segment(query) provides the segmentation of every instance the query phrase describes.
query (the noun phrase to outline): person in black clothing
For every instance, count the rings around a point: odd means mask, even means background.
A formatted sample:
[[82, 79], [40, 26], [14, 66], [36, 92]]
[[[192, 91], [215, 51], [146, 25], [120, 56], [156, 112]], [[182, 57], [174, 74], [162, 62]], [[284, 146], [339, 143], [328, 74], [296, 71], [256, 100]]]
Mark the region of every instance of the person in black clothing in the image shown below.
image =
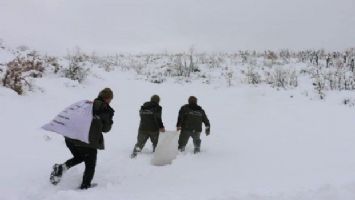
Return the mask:
[[93, 103], [93, 119], [91, 123], [89, 134], [89, 144], [71, 138], [65, 137], [65, 142], [73, 157], [62, 164], [56, 164], [53, 166], [53, 170], [50, 177], [50, 180], [52, 184], [56, 185], [60, 182], [61, 178], [65, 171], [72, 167], [77, 165], [83, 162], [85, 163], [85, 169], [82, 182], [80, 189], [87, 189], [93, 186], [91, 182], [94, 176], [96, 164], [97, 154], [97, 149], [104, 150], [104, 139], [102, 133], [103, 131], [105, 133], [110, 131], [113, 123], [114, 110], [110, 107], [110, 103], [113, 98], [113, 93], [110, 88], [106, 88], [100, 92], [98, 96]]
[[138, 152], [141, 152], [146, 143], [148, 139], [150, 139], [153, 145], [153, 152], [154, 152], [157, 145], [159, 136], [159, 132], [165, 132], [165, 129], [162, 120], [162, 108], [159, 104], [161, 98], [157, 95], [153, 95], [150, 101], [143, 104], [141, 107], [139, 112], [140, 116], [140, 122], [137, 140], [137, 142], [134, 147], [133, 151], [131, 155], [131, 159], [137, 156]]
[[177, 130], [179, 131], [181, 130], [178, 143], [179, 145], [178, 147], [180, 151], [184, 151], [190, 137], [192, 137], [194, 146], [194, 153], [200, 153], [201, 140], [200, 138], [202, 130], [202, 123], [206, 124], [205, 125], [205, 132], [207, 136], [210, 134], [210, 123], [208, 118], [205, 112], [197, 103], [197, 97], [191, 96], [188, 100], [188, 104], [182, 106], [179, 112], [177, 123]]

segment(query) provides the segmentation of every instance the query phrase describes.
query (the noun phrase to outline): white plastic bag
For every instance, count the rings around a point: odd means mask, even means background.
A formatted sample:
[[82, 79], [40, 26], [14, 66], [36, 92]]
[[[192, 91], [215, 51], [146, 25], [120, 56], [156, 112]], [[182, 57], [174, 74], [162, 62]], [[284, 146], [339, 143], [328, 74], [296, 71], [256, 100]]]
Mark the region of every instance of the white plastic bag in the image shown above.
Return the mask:
[[168, 165], [166, 164], [171, 164], [173, 160], [177, 157], [178, 151], [178, 140], [179, 132], [177, 131], [167, 131], [163, 133], [160, 133], [159, 138], [159, 139], [155, 152], [151, 161], [152, 165], [161, 166]]
[[87, 100], [82, 100], [68, 107], [60, 113], [49, 123], [43, 126], [42, 125], [42, 129], [49, 131], [55, 132], [66, 137], [79, 140], [86, 143], [89, 143], [89, 134], [91, 123], [93, 118], [92, 111], [93, 107], [93, 103]]

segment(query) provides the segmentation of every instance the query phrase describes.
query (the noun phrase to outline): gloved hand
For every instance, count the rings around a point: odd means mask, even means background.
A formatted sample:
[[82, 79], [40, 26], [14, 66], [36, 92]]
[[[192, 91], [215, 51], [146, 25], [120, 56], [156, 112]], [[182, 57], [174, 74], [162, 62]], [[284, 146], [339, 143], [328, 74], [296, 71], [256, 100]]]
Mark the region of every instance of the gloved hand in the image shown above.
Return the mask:
[[206, 127], [205, 130], [206, 137], [207, 136], [211, 135], [210, 134], [210, 127]]

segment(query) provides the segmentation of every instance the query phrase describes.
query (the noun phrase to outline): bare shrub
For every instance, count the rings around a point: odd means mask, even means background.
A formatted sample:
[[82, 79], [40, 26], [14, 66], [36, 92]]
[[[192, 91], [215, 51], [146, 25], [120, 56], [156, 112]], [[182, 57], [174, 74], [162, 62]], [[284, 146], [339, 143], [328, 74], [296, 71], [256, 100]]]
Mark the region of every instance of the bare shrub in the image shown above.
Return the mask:
[[313, 80], [313, 85], [316, 92], [320, 99], [324, 99], [325, 97], [325, 86], [326, 86], [324, 78], [321, 73], [319, 69], [316, 69], [314, 74], [313, 76], [314, 82]]
[[342, 102], [343, 104], [349, 106], [350, 107], [354, 107], [355, 105], [355, 99], [350, 97], [347, 97], [343, 99]]
[[250, 84], [258, 84], [262, 82], [260, 74], [256, 71], [255, 71], [254, 67], [248, 67], [247, 72], [245, 74], [247, 83]]
[[45, 56], [44, 59], [44, 64], [45, 64], [44, 66], [47, 70], [47, 68], [51, 68], [54, 73], [56, 74], [61, 70], [62, 70], [63, 67], [59, 64], [58, 59], [57, 57], [49, 56]]
[[85, 61], [89, 60], [89, 56], [88, 56], [80, 51], [80, 49], [76, 49], [76, 50], [73, 55], [69, 54], [67, 57], [69, 64], [67, 69], [64, 69], [64, 76], [69, 79], [77, 81], [80, 83], [81, 83], [87, 78], [89, 71], [89, 69], [85, 68]]
[[268, 50], [270, 51], [265, 51], [264, 58], [264, 65], [267, 66], [271, 67], [272, 65], [273, 67], [274, 63], [275, 65], [278, 58], [277, 54], [275, 52]]
[[284, 88], [293, 87], [297, 87], [298, 85], [298, 77], [296, 71], [292, 71], [288, 69], [284, 69], [280, 67], [277, 68], [275, 68], [271, 73], [267, 73], [269, 77], [265, 78], [267, 79], [269, 84], [270, 84], [274, 87], [280, 87]]
[[223, 74], [226, 80], [228, 88], [229, 86], [230, 88], [233, 84], [234, 72], [231, 68], [227, 67], [224, 69], [225, 71]]
[[18, 57], [6, 64], [6, 70], [4, 75], [2, 79], [2, 85], [15, 91], [21, 96], [25, 91], [25, 87], [31, 90], [32, 86], [30, 82], [30, 78], [37, 78], [42, 77], [44, 70], [44, 62], [40, 58], [36, 52], [31, 52], [33, 53], [28, 54], [24, 57]]

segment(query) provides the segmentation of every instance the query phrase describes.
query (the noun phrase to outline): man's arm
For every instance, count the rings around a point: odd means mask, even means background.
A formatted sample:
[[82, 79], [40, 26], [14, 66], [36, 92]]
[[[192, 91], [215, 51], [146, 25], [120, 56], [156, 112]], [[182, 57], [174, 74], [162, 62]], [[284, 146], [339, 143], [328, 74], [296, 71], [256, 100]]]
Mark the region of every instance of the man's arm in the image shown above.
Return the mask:
[[203, 111], [203, 115], [202, 118], [203, 116], [202, 120], [206, 127], [210, 127], [210, 123], [208, 118], [204, 110]]
[[181, 128], [183, 120], [184, 110], [183, 112], [183, 107], [181, 107], [179, 111], [177, 123], [176, 128], [177, 126], [177, 130], [181, 130]]
[[97, 119], [101, 120], [103, 126], [102, 127], [102, 132], [109, 132], [111, 129], [112, 128], [114, 111], [111, 107], [107, 105], [103, 102], [96, 100], [93, 105], [93, 111], [94, 117], [99, 118]]
[[101, 131], [106, 133], [110, 131], [112, 127], [113, 121], [114, 111], [113, 109], [109, 107], [108, 111], [107, 111], [100, 115], [103, 126]]
[[210, 135], [210, 123], [208, 118], [204, 110], [201, 111], [203, 111], [203, 115], [202, 118], [203, 116], [202, 120], [205, 125], [206, 129], [205, 127], [205, 132], [207, 136]]
[[160, 107], [158, 107], [157, 114], [156, 113], [156, 118], [158, 125], [160, 129], [164, 129], [165, 128], [162, 121], [162, 108]]

